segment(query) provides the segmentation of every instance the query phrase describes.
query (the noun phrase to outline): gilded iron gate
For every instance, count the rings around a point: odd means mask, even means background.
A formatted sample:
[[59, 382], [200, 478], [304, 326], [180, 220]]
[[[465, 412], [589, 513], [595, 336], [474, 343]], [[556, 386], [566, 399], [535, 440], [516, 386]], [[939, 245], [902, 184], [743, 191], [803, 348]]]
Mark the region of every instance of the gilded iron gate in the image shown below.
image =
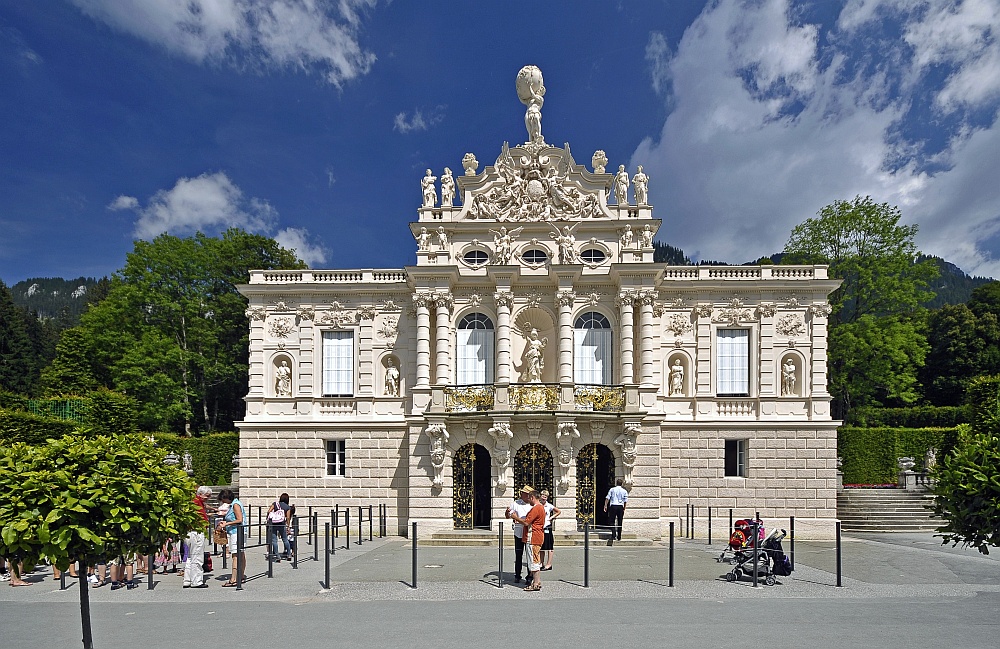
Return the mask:
[[531, 485], [537, 490], [548, 490], [550, 494], [550, 502], [554, 502], [555, 494], [553, 478], [553, 458], [551, 453], [543, 444], [531, 443], [521, 447], [514, 456], [514, 488], [516, 495], [524, 485]]
[[453, 465], [453, 516], [455, 529], [472, 529], [474, 525], [475, 495], [475, 477], [474, 473], [475, 459], [475, 444], [468, 444], [459, 448], [454, 456]]
[[603, 500], [607, 491], [615, 482], [614, 459], [609, 449], [605, 445], [593, 443], [583, 447], [577, 457], [577, 521], [580, 528], [586, 523], [593, 525], [607, 525], [607, 516], [603, 509]]

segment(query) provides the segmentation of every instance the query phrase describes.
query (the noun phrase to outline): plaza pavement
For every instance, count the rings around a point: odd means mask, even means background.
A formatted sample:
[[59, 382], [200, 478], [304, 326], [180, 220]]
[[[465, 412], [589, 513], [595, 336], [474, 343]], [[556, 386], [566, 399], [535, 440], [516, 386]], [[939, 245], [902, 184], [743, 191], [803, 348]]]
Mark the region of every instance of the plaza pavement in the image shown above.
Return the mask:
[[[331, 589], [323, 589], [324, 561], [312, 562], [312, 547], [302, 542], [298, 570], [286, 562], [274, 565], [274, 578], [268, 580], [262, 547], [248, 550], [248, 581], [243, 591], [219, 587], [225, 579], [218, 556], [209, 589], [182, 589], [178, 575], [154, 576], [155, 589], [90, 589], [96, 647], [134, 647], [136, 630], [143, 629], [142, 647], [178, 647], [216, 645], [220, 630], [234, 635], [227, 647], [267, 647], [292, 633], [298, 646], [328, 646], [345, 642], [367, 646], [521, 646], [513, 627], [525, 614], [543, 617], [547, 646], [581, 646], [603, 639], [610, 644], [668, 644], [676, 646], [718, 646], [751, 640], [769, 646], [1000, 647], [1000, 552], [985, 556], [971, 549], [943, 546], [930, 533], [846, 536], [843, 545], [843, 588], [836, 588], [832, 542], [796, 542], [794, 574], [772, 587], [753, 588], [749, 582], [728, 583], [722, 578], [729, 566], [714, 561], [723, 548], [700, 540], [675, 539], [675, 587], [668, 588], [667, 545], [590, 548], [590, 588], [583, 588], [583, 548], [556, 548], [555, 570], [543, 572], [543, 591], [529, 594], [512, 584], [513, 549], [505, 550], [506, 587], [497, 587], [497, 548], [418, 547], [418, 588], [411, 588], [411, 542], [395, 537], [344, 547], [342, 538], [331, 561]], [[44, 569], [29, 576], [35, 585], [17, 589], [0, 583], [0, 648], [79, 646], [79, 591], [76, 582], [62, 592]]]

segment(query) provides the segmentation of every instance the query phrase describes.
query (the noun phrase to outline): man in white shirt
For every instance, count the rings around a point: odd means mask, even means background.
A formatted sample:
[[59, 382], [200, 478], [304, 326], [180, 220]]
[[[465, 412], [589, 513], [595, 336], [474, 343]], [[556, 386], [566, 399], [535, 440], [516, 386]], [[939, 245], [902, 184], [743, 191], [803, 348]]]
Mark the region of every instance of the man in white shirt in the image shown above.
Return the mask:
[[616, 486], [610, 489], [605, 502], [604, 511], [609, 514], [609, 523], [612, 529], [612, 540], [621, 540], [623, 517], [628, 498], [628, 493], [623, 487], [623, 478], [616, 478]]
[[[524, 531], [523, 524], [516, 520], [513, 524], [513, 531], [515, 550], [515, 583], [521, 582], [521, 575], [523, 567], [523, 558], [524, 548], [523, 533]], [[532, 508], [532, 504], [526, 502], [523, 496], [534, 491], [533, 487], [529, 485], [525, 485], [520, 490], [519, 496], [507, 509], [505, 515], [508, 519], [512, 518], [512, 513], [516, 515], [518, 519], [523, 519]]]

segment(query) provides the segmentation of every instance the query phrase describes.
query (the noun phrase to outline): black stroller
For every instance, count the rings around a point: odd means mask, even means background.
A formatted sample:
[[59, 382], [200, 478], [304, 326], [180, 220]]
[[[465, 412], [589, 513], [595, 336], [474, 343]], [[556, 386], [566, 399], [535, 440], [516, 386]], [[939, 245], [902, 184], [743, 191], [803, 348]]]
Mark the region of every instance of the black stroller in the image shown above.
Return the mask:
[[725, 575], [728, 582], [735, 582], [742, 576], [753, 577], [755, 562], [758, 578], [762, 578], [767, 586], [775, 585], [777, 576], [787, 576], [791, 574], [791, 565], [781, 546], [781, 542], [786, 536], [785, 530], [774, 530], [760, 545], [755, 551], [752, 547], [745, 548], [742, 552], [738, 552], [734, 560], [735, 565], [730, 572]]

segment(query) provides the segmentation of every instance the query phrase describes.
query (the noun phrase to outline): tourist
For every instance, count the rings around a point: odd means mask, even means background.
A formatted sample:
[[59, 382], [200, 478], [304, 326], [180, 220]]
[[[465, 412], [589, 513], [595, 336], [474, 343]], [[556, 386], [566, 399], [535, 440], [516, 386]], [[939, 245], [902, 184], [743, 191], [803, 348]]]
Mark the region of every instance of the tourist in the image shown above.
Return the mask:
[[514, 520], [521, 523], [523, 527], [523, 545], [528, 563], [528, 573], [532, 582], [522, 590], [529, 592], [541, 591], [541, 579], [540, 574], [542, 566], [541, 559], [541, 547], [544, 540], [544, 531], [545, 511], [540, 499], [540, 494], [533, 490], [529, 493], [524, 495], [526, 502], [532, 507], [523, 518], [514, 513], [510, 514]]
[[222, 555], [225, 555], [227, 548], [227, 543], [228, 535], [218, 524], [225, 519], [230, 507], [230, 503], [222, 502], [220, 501], [217, 509], [215, 518], [217, 534], [212, 538], [215, 540], [216, 544], [220, 546]]
[[609, 522], [612, 532], [612, 540], [621, 540], [623, 517], [628, 498], [628, 493], [623, 487], [623, 478], [616, 478], [616, 486], [609, 490], [604, 507], [604, 512], [609, 513]]
[[542, 570], [552, 570], [552, 563], [554, 551], [554, 538], [552, 529], [554, 520], [561, 515], [561, 510], [548, 501], [549, 493], [546, 489], [540, 492], [540, 502], [545, 511], [545, 518], [543, 531], [544, 537], [541, 549], [541, 557], [544, 564]]
[[[283, 493], [269, 508], [266, 516], [268, 545], [270, 556], [280, 563], [282, 557], [286, 559], [290, 558], [290, 548], [288, 536], [289, 507], [289, 494]], [[284, 550], [283, 555], [278, 556], [278, 541], [279, 535], [282, 541]]]
[[244, 530], [244, 544], [246, 539], [246, 531], [249, 526], [245, 514], [243, 505], [230, 489], [222, 489], [219, 495], [219, 500], [230, 505], [224, 519], [220, 524], [221, 528], [225, 530], [228, 536], [227, 543], [232, 561], [232, 577], [222, 586], [227, 587], [235, 587], [239, 583], [238, 570], [241, 560], [245, 568], [245, 551], [241, 551], [238, 543], [239, 537], [239, 528]]
[[[289, 508], [288, 514], [286, 520], [286, 528], [289, 544], [292, 553], [294, 554], [296, 547], [296, 538], [294, 526], [295, 514], [295, 506], [293, 503]], [[290, 560], [292, 555], [289, 555]]]
[[515, 551], [515, 578], [514, 583], [520, 583], [523, 564], [523, 555], [524, 551], [523, 534], [524, 529], [522, 524], [518, 520], [526, 515], [531, 510], [531, 505], [525, 500], [525, 496], [533, 491], [533, 487], [526, 485], [521, 488], [519, 498], [515, 499], [512, 505], [507, 508], [505, 517], [514, 520], [513, 527], [513, 531]]
[[29, 586], [33, 583], [24, 580], [23, 577], [25, 573], [24, 572], [23, 562], [16, 562], [8, 560], [5, 560], [9, 568], [9, 579], [11, 587], [24, 586]]
[[211, 488], [206, 486], [199, 486], [196, 492], [194, 500], [203, 521], [202, 527], [191, 531], [187, 537], [187, 560], [185, 566], [184, 579], [182, 587], [206, 588], [208, 585], [204, 578], [204, 565], [206, 544], [207, 544], [204, 530], [208, 523], [208, 517], [206, 505], [213, 492]]
[[119, 556], [112, 560], [110, 565], [111, 581], [111, 590], [116, 590], [126, 586], [127, 590], [136, 588], [138, 584], [134, 580], [135, 554], [126, 554], [128, 555]]

